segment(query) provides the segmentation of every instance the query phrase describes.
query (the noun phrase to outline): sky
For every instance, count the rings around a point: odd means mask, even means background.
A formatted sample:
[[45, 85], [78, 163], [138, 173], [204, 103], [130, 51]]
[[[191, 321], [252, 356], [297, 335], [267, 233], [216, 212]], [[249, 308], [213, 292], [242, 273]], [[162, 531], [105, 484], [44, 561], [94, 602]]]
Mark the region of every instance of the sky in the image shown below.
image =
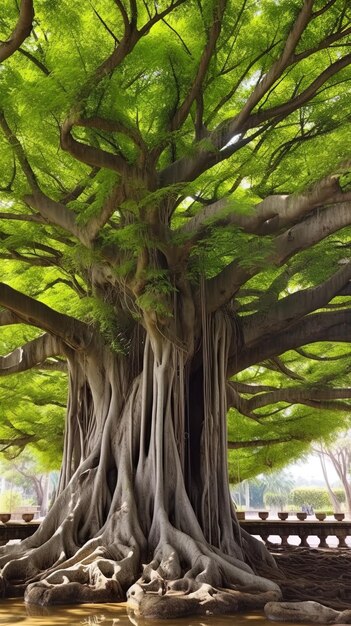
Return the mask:
[[[311, 454], [304, 459], [292, 464], [286, 466], [285, 471], [291, 473], [295, 480], [301, 484], [308, 485], [317, 481], [324, 487], [325, 483], [320, 462], [318, 456]], [[336, 481], [339, 485], [339, 480], [332, 464], [328, 460], [326, 461], [328, 476], [333, 486]]]

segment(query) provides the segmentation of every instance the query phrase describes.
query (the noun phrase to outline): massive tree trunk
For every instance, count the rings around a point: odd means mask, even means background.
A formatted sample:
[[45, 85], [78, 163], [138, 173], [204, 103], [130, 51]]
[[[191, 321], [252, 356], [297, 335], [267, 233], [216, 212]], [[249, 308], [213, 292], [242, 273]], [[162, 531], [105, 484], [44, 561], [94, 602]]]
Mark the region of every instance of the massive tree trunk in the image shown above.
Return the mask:
[[70, 392], [63, 464], [58, 498], [36, 534], [19, 545], [1, 548], [2, 590], [5, 595], [24, 594], [27, 601], [42, 604], [123, 600], [127, 596], [135, 610], [148, 617], [195, 613], [233, 611], [246, 606], [262, 606], [270, 599], [278, 599], [281, 594], [277, 585], [253, 571], [253, 563], [259, 561], [273, 568], [275, 563], [263, 545], [241, 531], [236, 519], [229, 492], [226, 462], [226, 367], [229, 349], [233, 344], [232, 324], [226, 315], [217, 313], [205, 320], [200, 348], [189, 362], [183, 346], [150, 332], [142, 337], [142, 359], [137, 348], [128, 358], [114, 353], [101, 344], [83, 353], [69, 352]]

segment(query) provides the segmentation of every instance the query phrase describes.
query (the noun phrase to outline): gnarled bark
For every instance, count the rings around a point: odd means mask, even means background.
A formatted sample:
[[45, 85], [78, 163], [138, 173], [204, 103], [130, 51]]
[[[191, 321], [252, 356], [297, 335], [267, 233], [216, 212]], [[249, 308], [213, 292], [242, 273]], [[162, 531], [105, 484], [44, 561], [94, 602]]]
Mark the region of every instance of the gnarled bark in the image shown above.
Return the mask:
[[[232, 336], [232, 325], [226, 316], [218, 313], [210, 319], [204, 319], [203, 352], [207, 365], [193, 372], [186, 362], [184, 351], [165, 338], [145, 337], [143, 363], [134, 371], [125, 358], [112, 353], [102, 345], [85, 354], [69, 352], [70, 388], [63, 467], [57, 500], [35, 535], [20, 544], [1, 548], [0, 559], [2, 592], [6, 595], [25, 594], [26, 602], [42, 604], [115, 601], [127, 597], [135, 611], [147, 617], [235, 611], [245, 607], [262, 607], [267, 601], [280, 599], [278, 585], [254, 570], [255, 559], [266, 564], [268, 571], [276, 566], [264, 547], [239, 529], [229, 494], [226, 463], [226, 364]], [[189, 387], [198, 394], [190, 398]]]

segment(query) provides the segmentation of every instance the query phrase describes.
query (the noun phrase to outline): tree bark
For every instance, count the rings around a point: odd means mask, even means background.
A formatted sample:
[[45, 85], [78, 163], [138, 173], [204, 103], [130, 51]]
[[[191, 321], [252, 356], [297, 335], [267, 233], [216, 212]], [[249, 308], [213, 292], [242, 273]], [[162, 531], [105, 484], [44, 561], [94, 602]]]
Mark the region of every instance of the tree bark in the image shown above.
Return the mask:
[[261, 607], [269, 600], [279, 599], [280, 591], [276, 583], [262, 577], [253, 565], [255, 560], [272, 570], [275, 563], [261, 543], [240, 531], [229, 492], [226, 459], [226, 365], [232, 338], [232, 325], [225, 315], [217, 313], [204, 321], [201, 366], [193, 370], [184, 357], [184, 350], [165, 338], [156, 340], [152, 333], [145, 336], [143, 362], [134, 370], [130, 360], [113, 353], [102, 345], [83, 354], [76, 352], [69, 356], [70, 386], [63, 464], [57, 500], [37, 532], [19, 545], [2, 547], [0, 557], [2, 592], [7, 595], [25, 594], [26, 601], [42, 604], [115, 601], [127, 598], [135, 611], [147, 617], [235, 611], [246, 606]]

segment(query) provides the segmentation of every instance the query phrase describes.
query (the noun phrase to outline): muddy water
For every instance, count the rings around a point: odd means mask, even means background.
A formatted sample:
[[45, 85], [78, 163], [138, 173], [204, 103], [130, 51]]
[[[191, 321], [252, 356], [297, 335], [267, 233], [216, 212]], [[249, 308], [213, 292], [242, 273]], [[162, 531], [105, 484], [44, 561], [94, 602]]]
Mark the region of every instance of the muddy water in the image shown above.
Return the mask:
[[[266, 620], [262, 612], [255, 612], [243, 615], [237, 614], [226, 616], [201, 618], [197, 617], [162, 621], [144, 621], [128, 615], [125, 604], [82, 605], [71, 607], [56, 607], [49, 610], [40, 609], [34, 606], [25, 606], [22, 600], [5, 600], [0, 602], [0, 626], [7, 626], [17, 624], [24, 626], [273, 626], [274, 622]], [[285, 626], [293, 626], [292, 624], [284, 622]], [[307, 621], [305, 626], [312, 626]]]

